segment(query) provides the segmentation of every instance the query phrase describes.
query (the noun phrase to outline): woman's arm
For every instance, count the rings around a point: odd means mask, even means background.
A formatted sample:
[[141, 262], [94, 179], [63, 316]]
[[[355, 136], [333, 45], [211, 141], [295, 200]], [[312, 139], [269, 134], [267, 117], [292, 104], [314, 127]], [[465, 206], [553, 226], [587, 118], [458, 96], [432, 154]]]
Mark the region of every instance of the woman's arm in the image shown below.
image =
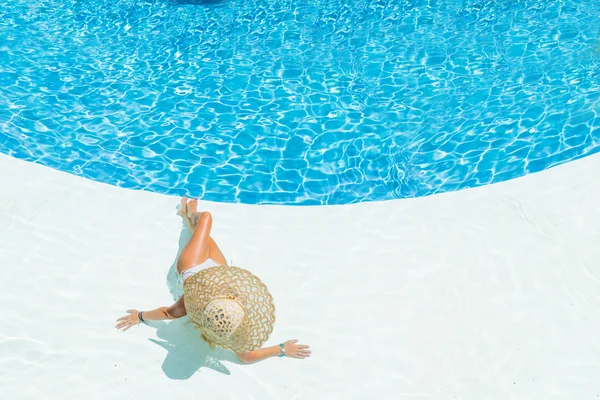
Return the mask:
[[[241, 353], [237, 352], [237, 355], [240, 360], [245, 363], [253, 363], [261, 361], [271, 357], [278, 356], [282, 353], [282, 347], [278, 345], [258, 349], [253, 351]], [[284, 343], [285, 354], [287, 357], [303, 359], [310, 356], [311, 352], [308, 345], [295, 344], [299, 341], [297, 340], [289, 340]]]
[[185, 316], [187, 313], [185, 309], [184, 298], [182, 295], [176, 303], [169, 307], [162, 307], [149, 311], [139, 311], [134, 309], [126, 310], [126, 312], [130, 314], [120, 318], [117, 321], [116, 329], [120, 329], [127, 330], [133, 326], [140, 323], [140, 315], [144, 321], [175, 319]]

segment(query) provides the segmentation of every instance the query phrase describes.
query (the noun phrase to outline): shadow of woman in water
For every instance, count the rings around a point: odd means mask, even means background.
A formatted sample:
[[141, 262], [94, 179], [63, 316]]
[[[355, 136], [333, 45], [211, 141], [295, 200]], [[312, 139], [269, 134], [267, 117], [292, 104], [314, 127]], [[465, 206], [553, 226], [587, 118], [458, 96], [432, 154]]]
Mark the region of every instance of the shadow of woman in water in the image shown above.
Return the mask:
[[160, 321], [156, 323], [152, 323], [150, 326], [157, 328], [157, 339], [148, 339], [168, 351], [162, 365], [162, 369], [167, 377], [178, 380], [189, 379], [195, 372], [200, 371], [203, 367], [212, 369], [225, 374], [230, 375], [230, 371], [221, 361], [227, 361], [238, 364], [242, 364], [233, 351], [220, 348], [210, 349], [207, 343], [202, 340], [196, 330], [190, 325], [185, 326], [185, 320], [180, 319], [167, 322]]

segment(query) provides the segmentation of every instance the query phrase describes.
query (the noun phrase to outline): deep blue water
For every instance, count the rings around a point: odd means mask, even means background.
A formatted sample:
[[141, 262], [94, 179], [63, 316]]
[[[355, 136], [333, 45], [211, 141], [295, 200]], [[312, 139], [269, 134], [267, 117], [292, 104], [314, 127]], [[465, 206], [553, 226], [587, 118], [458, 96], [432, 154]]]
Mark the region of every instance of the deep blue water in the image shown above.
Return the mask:
[[453, 1], [230, 1], [0, 0], [0, 152], [113, 185], [225, 202], [296, 204], [336, 204], [422, 196], [503, 181], [597, 152], [600, 148], [600, 51], [599, 1]]

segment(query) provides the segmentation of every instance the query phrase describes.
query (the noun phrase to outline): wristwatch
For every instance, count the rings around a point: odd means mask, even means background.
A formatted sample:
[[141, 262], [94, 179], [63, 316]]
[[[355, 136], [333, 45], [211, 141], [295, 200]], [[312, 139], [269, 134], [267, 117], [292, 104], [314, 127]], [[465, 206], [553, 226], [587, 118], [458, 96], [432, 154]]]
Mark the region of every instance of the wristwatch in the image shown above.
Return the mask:
[[286, 356], [285, 350], [284, 343], [280, 343], [279, 345], [281, 348], [281, 354], [280, 352], [279, 357], [283, 357]]

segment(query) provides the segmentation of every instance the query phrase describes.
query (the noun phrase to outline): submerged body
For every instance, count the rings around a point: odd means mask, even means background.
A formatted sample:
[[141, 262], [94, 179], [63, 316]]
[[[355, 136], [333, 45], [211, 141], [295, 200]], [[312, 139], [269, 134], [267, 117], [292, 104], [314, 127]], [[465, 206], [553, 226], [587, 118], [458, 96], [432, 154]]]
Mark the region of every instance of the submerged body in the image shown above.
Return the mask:
[[[207, 269], [219, 266], [228, 266], [225, 257], [210, 234], [212, 226], [212, 215], [208, 212], [197, 212], [197, 200], [188, 201], [184, 196], [181, 202], [181, 206], [178, 213], [184, 218], [192, 235], [191, 239], [182, 250], [177, 261], [177, 271], [185, 287], [195, 274]], [[126, 311], [130, 314], [118, 319], [116, 328], [125, 330], [146, 320], [166, 320], [184, 317], [188, 313], [185, 302], [184, 294], [171, 307], [162, 307], [149, 311], [142, 312], [134, 309]], [[311, 353], [309, 346], [297, 344], [298, 340], [289, 340], [279, 345], [240, 352], [236, 351], [238, 358], [243, 362], [257, 362], [270, 357], [284, 355], [294, 358], [308, 358]]]

